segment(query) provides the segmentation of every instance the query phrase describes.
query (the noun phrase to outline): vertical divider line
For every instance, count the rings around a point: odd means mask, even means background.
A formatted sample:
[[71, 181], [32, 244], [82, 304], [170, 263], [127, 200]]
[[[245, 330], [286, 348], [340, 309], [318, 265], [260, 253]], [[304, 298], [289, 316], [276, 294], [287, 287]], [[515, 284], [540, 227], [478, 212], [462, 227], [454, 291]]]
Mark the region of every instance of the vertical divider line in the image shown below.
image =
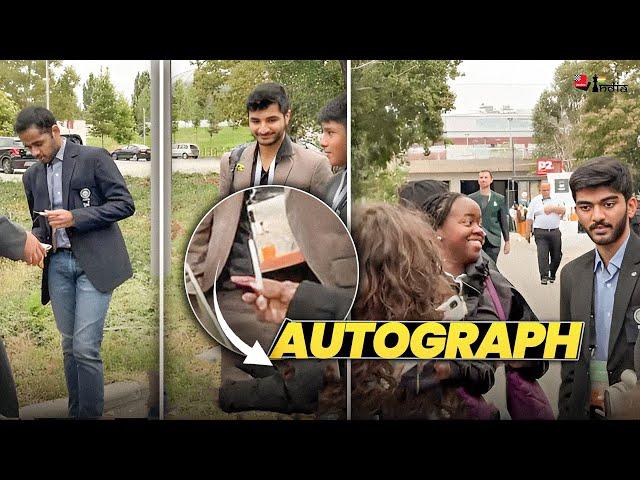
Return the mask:
[[164, 308], [164, 229], [165, 231], [164, 220], [165, 216], [163, 212], [164, 186], [164, 168], [165, 158], [164, 151], [165, 103], [164, 86], [165, 82], [164, 73], [164, 60], [159, 61], [159, 108], [158, 137], [159, 151], [158, 160], [160, 177], [159, 186], [159, 246], [158, 250], [159, 278], [159, 380], [158, 384], [159, 406], [159, 419], [164, 420]]
[[[347, 143], [348, 147], [347, 152], [347, 222], [350, 232], [351, 230], [351, 209], [352, 205], [351, 192], [351, 178], [352, 174], [351, 167], [351, 87], [351, 60], [347, 60]], [[351, 359], [347, 359], [346, 378], [346, 406], [347, 420], [351, 420]]]

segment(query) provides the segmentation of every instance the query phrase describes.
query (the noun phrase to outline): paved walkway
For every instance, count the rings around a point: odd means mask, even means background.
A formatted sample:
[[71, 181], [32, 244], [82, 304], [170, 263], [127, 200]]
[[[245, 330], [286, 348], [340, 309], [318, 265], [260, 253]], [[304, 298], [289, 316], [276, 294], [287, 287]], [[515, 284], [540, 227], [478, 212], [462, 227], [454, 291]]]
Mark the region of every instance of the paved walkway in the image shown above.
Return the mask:
[[[118, 382], [105, 385], [105, 399], [104, 414], [103, 418], [147, 418], [148, 404], [149, 389], [148, 385], [135, 382]], [[26, 420], [30, 419], [55, 418], [67, 418], [67, 413], [68, 397], [58, 399], [37, 404], [29, 405], [20, 409], [19, 413], [21, 419]]]

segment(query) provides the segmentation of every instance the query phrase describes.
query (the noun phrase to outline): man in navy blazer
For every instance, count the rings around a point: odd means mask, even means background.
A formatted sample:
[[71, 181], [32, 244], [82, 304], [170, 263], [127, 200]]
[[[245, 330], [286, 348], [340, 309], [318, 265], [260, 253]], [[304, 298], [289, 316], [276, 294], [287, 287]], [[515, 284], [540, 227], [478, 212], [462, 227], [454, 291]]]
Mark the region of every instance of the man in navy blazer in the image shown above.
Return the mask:
[[69, 393], [69, 416], [83, 418], [102, 417], [104, 403], [103, 366], [100, 352], [104, 323], [113, 290], [133, 275], [125, 243], [117, 222], [132, 215], [135, 207], [122, 175], [106, 150], [75, 144], [63, 138], [52, 113], [45, 108], [32, 106], [22, 110], [17, 117], [15, 129], [21, 140], [39, 162], [28, 169], [22, 177], [33, 223], [32, 233], [42, 242], [50, 244], [54, 247], [45, 260], [42, 282], [42, 304], [50, 300], [58, 329], [61, 333], [66, 382]]

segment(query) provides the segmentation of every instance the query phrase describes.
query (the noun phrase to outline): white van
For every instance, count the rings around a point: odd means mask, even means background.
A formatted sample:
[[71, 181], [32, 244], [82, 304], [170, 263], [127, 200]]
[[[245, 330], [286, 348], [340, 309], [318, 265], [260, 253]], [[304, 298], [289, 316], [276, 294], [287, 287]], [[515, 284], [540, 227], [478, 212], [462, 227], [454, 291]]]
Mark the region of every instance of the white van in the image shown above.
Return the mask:
[[172, 158], [176, 158], [180, 157], [185, 159], [189, 158], [193, 158], [198, 159], [200, 152], [199, 148], [196, 144], [184, 143], [180, 143], [178, 144], [172, 144]]

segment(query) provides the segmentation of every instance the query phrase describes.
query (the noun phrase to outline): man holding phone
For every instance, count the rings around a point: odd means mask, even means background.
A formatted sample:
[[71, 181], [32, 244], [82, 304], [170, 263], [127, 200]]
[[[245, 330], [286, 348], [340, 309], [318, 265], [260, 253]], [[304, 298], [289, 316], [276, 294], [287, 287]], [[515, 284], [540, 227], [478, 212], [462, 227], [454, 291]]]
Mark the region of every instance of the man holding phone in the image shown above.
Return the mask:
[[23, 174], [23, 183], [33, 222], [32, 232], [40, 241], [53, 245], [52, 253], [45, 260], [42, 281], [42, 304], [51, 302], [56, 324], [62, 336], [65, 375], [69, 396], [69, 416], [77, 418], [94, 418], [102, 416], [104, 404], [103, 365], [100, 353], [104, 323], [113, 290], [133, 275], [126, 246], [117, 222], [133, 214], [135, 209], [133, 200], [115, 163], [106, 150], [67, 142], [60, 134], [60, 130], [52, 113], [43, 107], [30, 106], [22, 110], [16, 119], [15, 130], [24, 144], [39, 161]]

